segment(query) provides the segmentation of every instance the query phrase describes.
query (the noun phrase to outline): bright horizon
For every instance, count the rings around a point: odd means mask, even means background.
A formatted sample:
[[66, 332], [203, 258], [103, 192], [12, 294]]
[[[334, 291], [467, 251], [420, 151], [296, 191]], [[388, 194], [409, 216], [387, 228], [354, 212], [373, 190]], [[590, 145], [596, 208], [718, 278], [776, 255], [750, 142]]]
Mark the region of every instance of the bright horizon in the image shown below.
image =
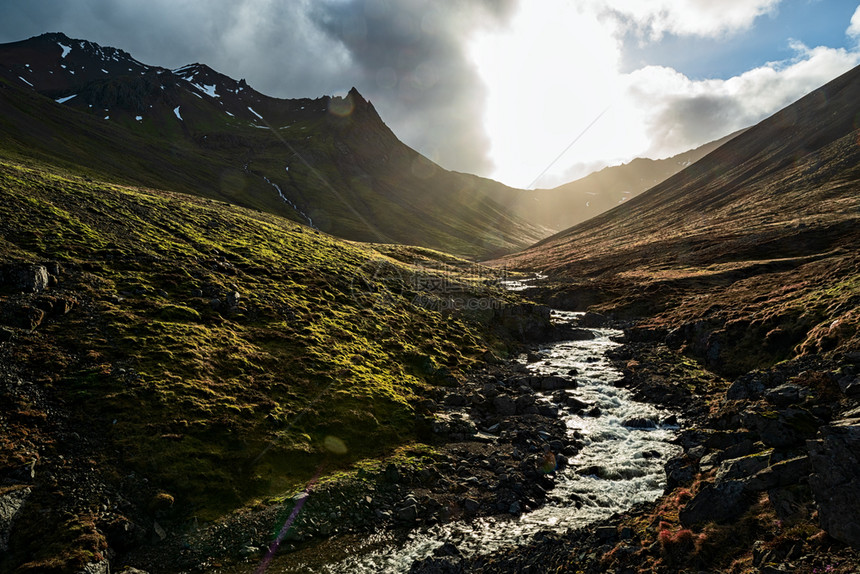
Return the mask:
[[513, 187], [551, 187], [582, 177], [593, 171], [640, 157], [661, 158], [680, 153], [754, 124], [860, 63], [860, 9], [856, 0], [658, 0], [646, 3], [632, 0], [502, 0], [475, 0], [448, 5], [430, 0], [326, 0], [317, 2], [196, 0], [179, 4], [163, 0], [145, 4], [82, 0], [71, 6], [62, 0], [34, 0], [0, 6], [0, 43], [54, 31], [123, 49], [142, 62], [173, 68], [200, 61], [269, 95], [284, 98], [343, 94], [353, 85], [374, 104], [383, 119], [401, 140], [446, 168], [490, 177]]

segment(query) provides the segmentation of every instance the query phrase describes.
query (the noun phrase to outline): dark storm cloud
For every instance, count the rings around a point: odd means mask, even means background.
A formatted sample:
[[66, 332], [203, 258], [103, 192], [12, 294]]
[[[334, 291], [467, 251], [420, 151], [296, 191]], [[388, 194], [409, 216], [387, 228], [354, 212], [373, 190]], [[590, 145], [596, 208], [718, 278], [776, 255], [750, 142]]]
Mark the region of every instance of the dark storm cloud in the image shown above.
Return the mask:
[[466, 53], [466, 40], [476, 28], [498, 25], [510, 15], [515, 2], [481, 1], [466, 2], [429, 0], [411, 0], [392, 2], [381, 0], [360, 0], [351, 2], [326, 2], [313, 13], [320, 26], [347, 48], [354, 64], [360, 69], [367, 95], [384, 105], [389, 121], [397, 127], [408, 142], [448, 168], [466, 171], [485, 171], [490, 167], [486, 155], [488, 142], [481, 123], [486, 91]]
[[202, 0], [179, 2], [172, 0], [77, 0], [29, 0], [4, 3], [0, 8], [0, 42], [9, 42], [51, 31], [124, 49], [144, 63], [174, 68], [197, 61], [235, 78], [244, 78], [260, 92], [279, 97], [317, 97], [324, 94], [345, 93], [352, 85], [374, 102], [382, 117], [402, 140], [449, 168], [474, 172], [488, 171], [487, 140], [482, 127], [483, 88], [466, 54], [468, 38], [476, 28], [504, 23], [517, 0], [397, 0]]

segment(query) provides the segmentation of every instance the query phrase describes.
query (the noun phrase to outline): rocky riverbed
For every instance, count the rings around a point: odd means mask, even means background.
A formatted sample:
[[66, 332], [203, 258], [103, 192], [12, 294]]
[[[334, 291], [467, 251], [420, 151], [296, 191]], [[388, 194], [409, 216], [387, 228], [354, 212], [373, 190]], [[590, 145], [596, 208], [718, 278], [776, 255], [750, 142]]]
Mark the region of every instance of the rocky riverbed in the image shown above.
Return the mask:
[[575, 326], [583, 317], [567, 314], [557, 317], [556, 336], [566, 340], [538, 347], [517, 361], [487, 366], [462, 386], [440, 389], [419, 406], [418, 425], [430, 447], [414, 448], [398, 460], [319, 485], [281, 504], [242, 513], [130, 558], [151, 571], [165, 551], [187, 569], [235, 572], [253, 572], [270, 551], [272, 539], [298, 503], [302, 509], [287, 531], [268, 572], [432, 571], [436, 566], [454, 567], [459, 561], [497, 551], [552, 532], [566, 532], [662, 494], [665, 480], [662, 464], [679, 449], [668, 442], [679, 424], [676, 415], [633, 400], [631, 392], [618, 386], [623, 380], [606, 353], [620, 346], [609, 338], [621, 332]]

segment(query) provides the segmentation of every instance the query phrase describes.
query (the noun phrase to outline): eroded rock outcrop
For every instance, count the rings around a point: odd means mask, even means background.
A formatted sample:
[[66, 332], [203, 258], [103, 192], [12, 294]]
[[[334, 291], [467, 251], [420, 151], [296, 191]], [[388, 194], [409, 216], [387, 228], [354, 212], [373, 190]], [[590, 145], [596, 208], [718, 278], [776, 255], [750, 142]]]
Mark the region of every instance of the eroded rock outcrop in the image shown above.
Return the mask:
[[850, 412], [846, 417], [820, 429], [819, 438], [807, 442], [813, 471], [810, 481], [816, 503], [819, 509], [820, 524], [831, 536], [856, 548], [860, 548], [860, 473], [860, 407]]

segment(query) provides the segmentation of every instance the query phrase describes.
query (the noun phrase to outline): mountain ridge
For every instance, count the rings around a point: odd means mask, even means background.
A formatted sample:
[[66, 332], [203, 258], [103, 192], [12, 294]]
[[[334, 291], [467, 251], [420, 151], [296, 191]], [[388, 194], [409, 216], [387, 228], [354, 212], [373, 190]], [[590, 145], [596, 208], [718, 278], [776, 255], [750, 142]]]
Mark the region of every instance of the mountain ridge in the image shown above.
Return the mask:
[[[352, 240], [414, 244], [480, 258], [526, 246], [549, 232], [507, 213], [494, 197], [503, 186], [497, 182], [444, 170], [399, 141], [371, 104], [354, 88], [344, 97], [286, 100], [269, 97], [202, 64], [191, 64], [173, 70], [142, 64], [126, 53], [54, 33], [0, 46], [0, 73], [9, 89], [1, 90], [6, 150], [52, 158], [125, 181], [202, 195], [282, 215]], [[38, 90], [62, 107], [61, 111], [29, 94]], [[114, 126], [110, 128], [92, 125], [96, 118]], [[64, 110], [74, 110], [84, 115], [65, 114]]]

